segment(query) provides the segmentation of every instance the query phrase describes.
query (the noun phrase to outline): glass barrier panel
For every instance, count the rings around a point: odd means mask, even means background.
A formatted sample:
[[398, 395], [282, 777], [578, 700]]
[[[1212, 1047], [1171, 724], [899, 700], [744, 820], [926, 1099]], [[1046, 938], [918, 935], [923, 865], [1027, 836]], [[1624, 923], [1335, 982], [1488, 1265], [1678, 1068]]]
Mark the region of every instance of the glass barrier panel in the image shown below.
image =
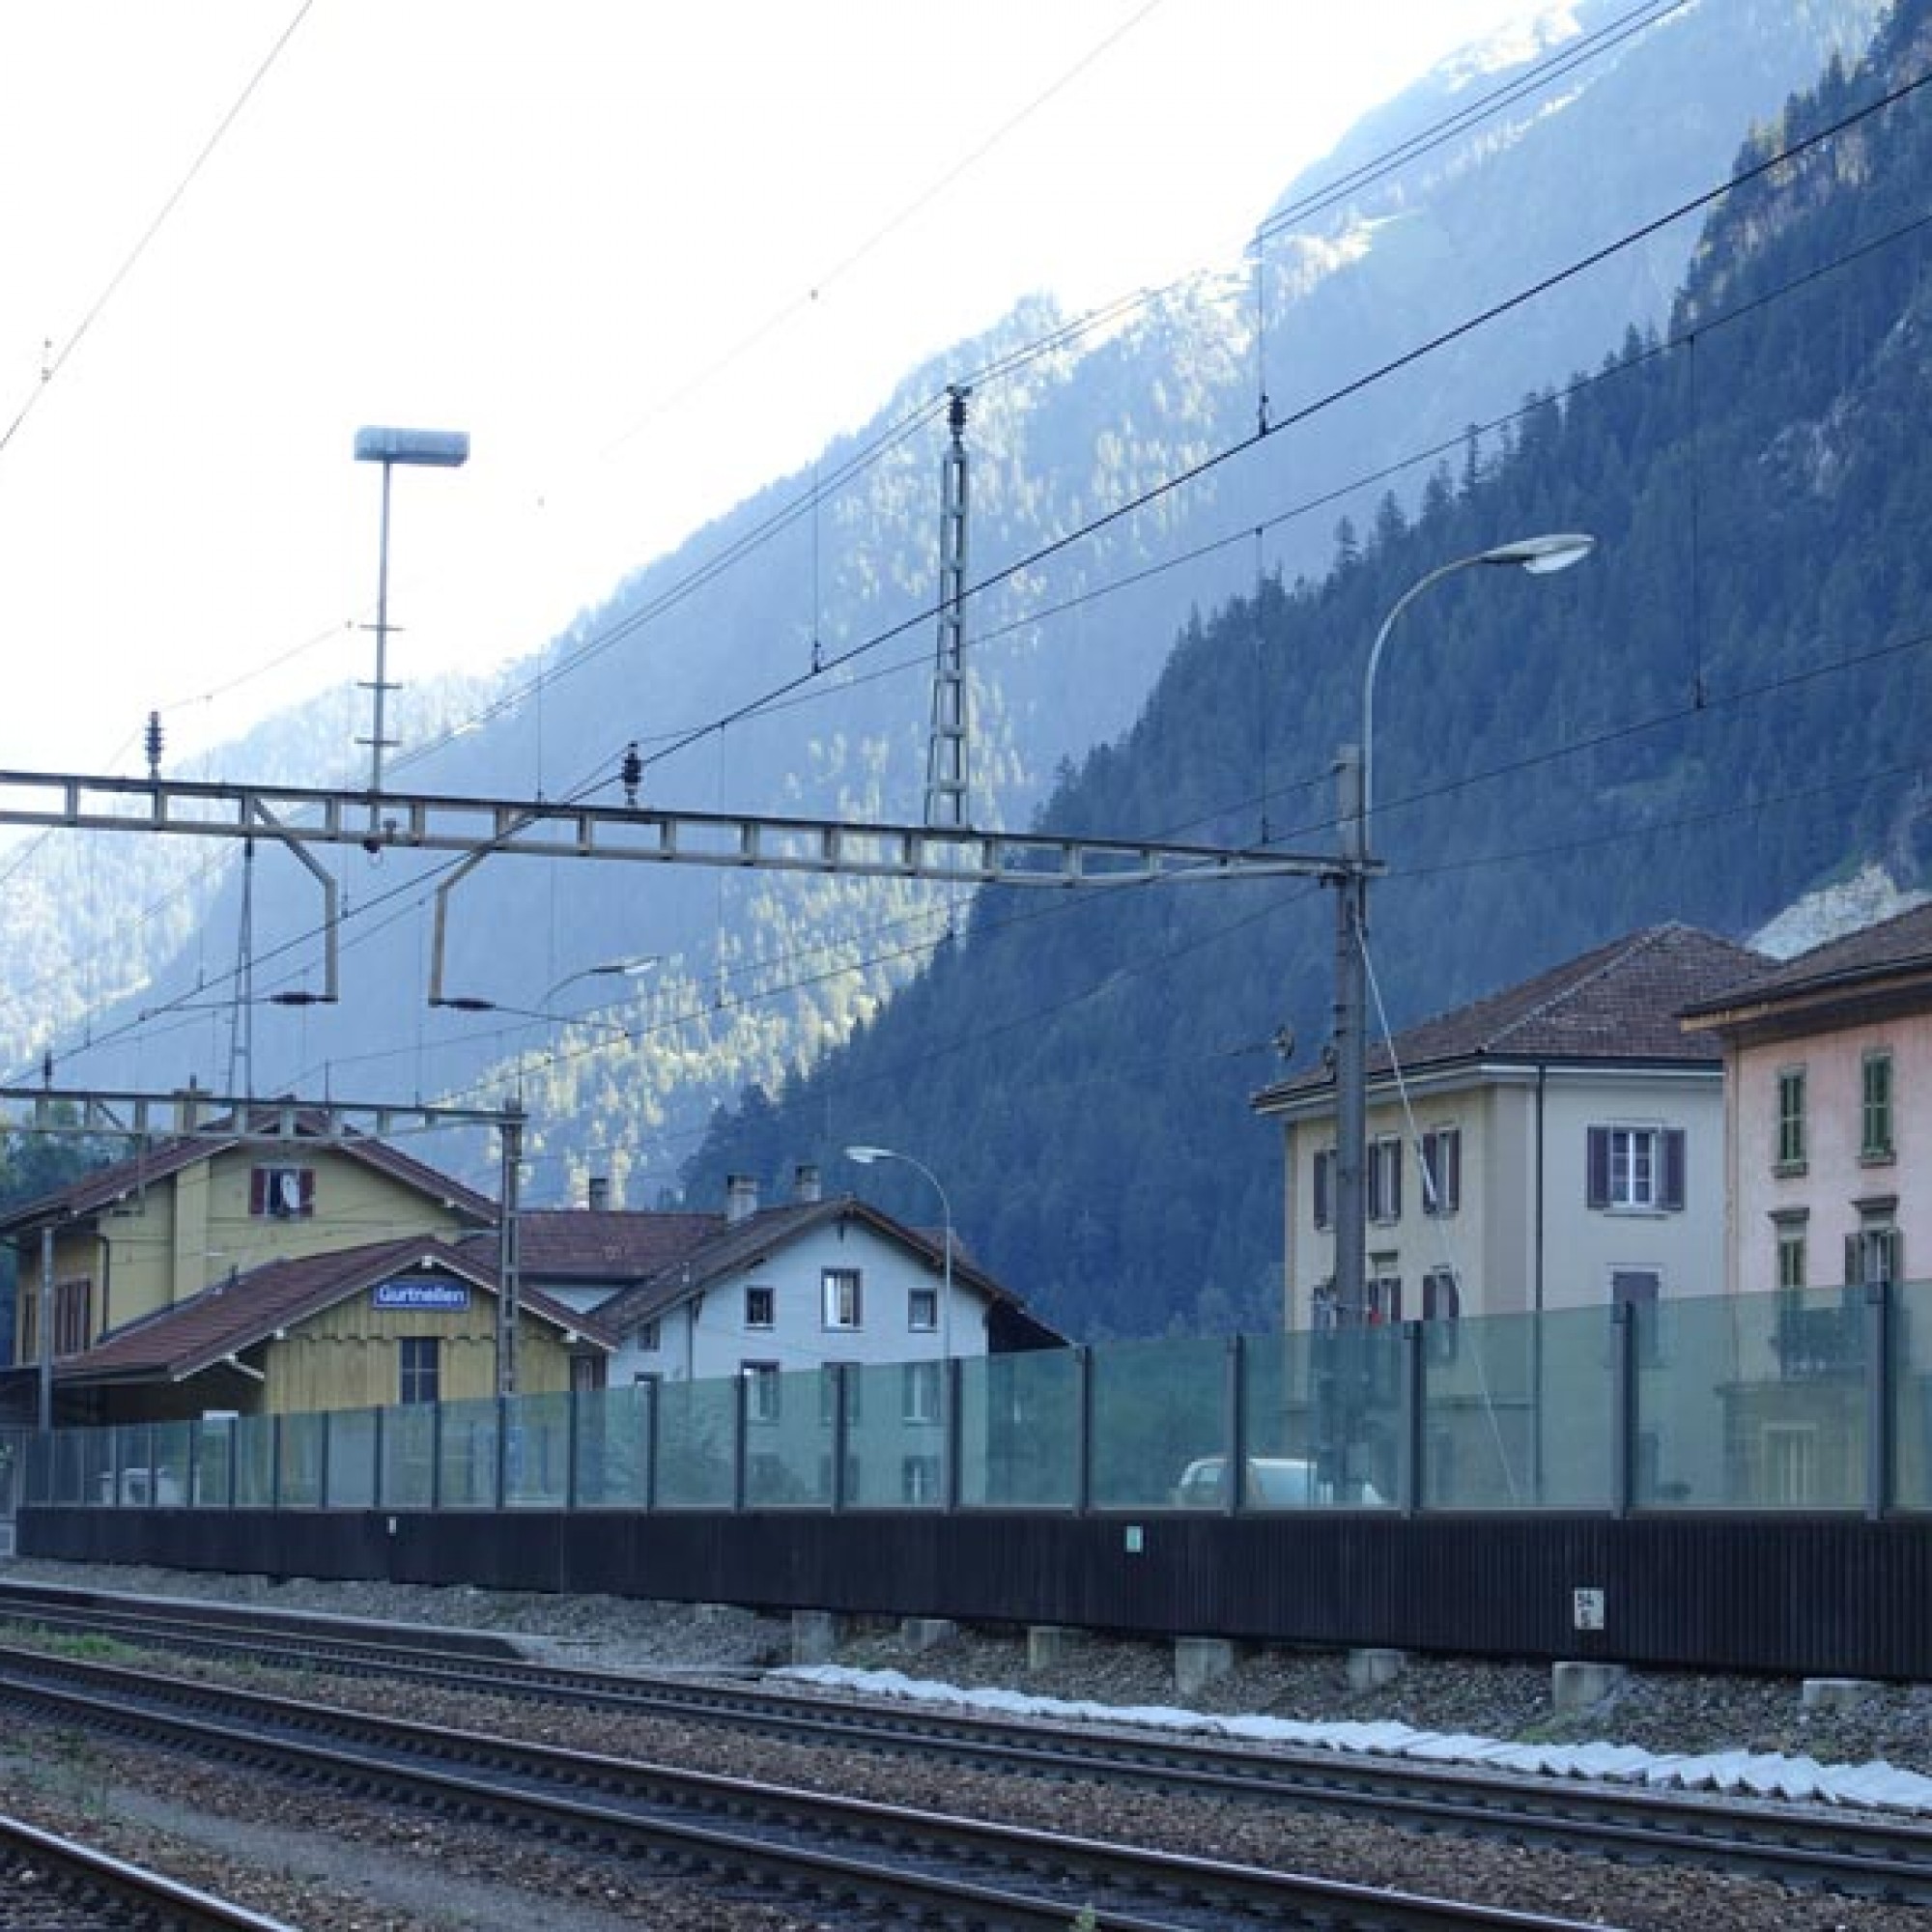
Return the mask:
[[1091, 1501], [1095, 1508], [1154, 1508], [1172, 1505], [1208, 1459], [1225, 1456], [1230, 1436], [1231, 1350], [1226, 1339], [1119, 1343], [1093, 1350], [1091, 1356]]
[[651, 1388], [648, 1383], [634, 1383], [581, 1395], [577, 1411], [580, 1506], [643, 1508], [648, 1498], [649, 1445]]
[[[1397, 1454], [1380, 1407], [1389, 1392], [1378, 1387], [1387, 1378], [1400, 1405], [1401, 1330], [1354, 1325], [1349, 1327], [1243, 1338], [1240, 1378], [1245, 1460], [1235, 1506], [1243, 1511], [1393, 1505]], [[1187, 1508], [1228, 1508], [1230, 1489], [1225, 1454], [1193, 1460], [1182, 1473], [1173, 1499]]]
[[495, 1508], [497, 1503], [497, 1453], [502, 1408], [496, 1397], [481, 1397], [441, 1404], [442, 1423], [438, 1447], [438, 1506], [441, 1508]]
[[401, 1509], [428, 1510], [436, 1506], [437, 1441], [440, 1419], [440, 1408], [431, 1404], [411, 1404], [384, 1409], [382, 1420], [381, 1493], [384, 1506]]
[[847, 1366], [845, 1374], [847, 1467], [844, 1502], [854, 1508], [919, 1508], [943, 1506], [945, 1495], [944, 1364], [935, 1359], [915, 1362]]
[[272, 1504], [275, 1470], [275, 1427], [277, 1419], [274, 1415], [249, 1415], [237, 1417], [232, 1425], [236, 1506], [247, 1508], [267, 1508]]
[[1614, 1339], [1609, 1312], [1602, 1306], [1425, 1322], [1419, 1327], [1424, 1390], [1421, 1447], [1423, 1507], [1442, 1510], [1592, 1509], [1608, 1507], [1612, 1498], [1615, 1446]]
[[111, 1487], [111, 1436], [107, 1431], [70, 1430], [57, 1433], [54, 1467], [55, 1501], [68, 1504], [102, 1503], [108, 1500]]
[[554, 1391], [511, 1397], [503, 1404], [504, 1452], [504, 1502], [507, 1507], [563, 1508], [568, 1501], [572, 1399], [568, 1393]]
[[734, 1455], [738, 1397], [737, 1377], [659, 1382], [658, 1505], [665, 1508], [729, 1509], [734, 1493]]
[[958, 1363], [960, 1470], [959, 1494], [962, 1505], [987, 1508], [1073, 1507], [1077, 1500], [1077, 1450], [1080, 1409], [1080, 1355], [1076, 1350], [1055, 1350], [962, 1358]]
[[1891, 1505], [1902, 1510], [1932, 1511], [1932, 1283], [1900, 1284], [1892, 1290], [1888, 1398], [1892, 1435], [1892, 1466], [1889, 1476]]
[[320, 1500], [323, 1507], [365, 1510], [377, 1506], [376, 1462], [379, 1411], [371, 1409], [332, 1411], [329, 1416], [326, 1490]]
[[280, 1508], [314, 1508], [320, 1505], [328, 1416], [324, 1410], [283, 1414], [279, 1419], [275, 1496]]
[[235, 1455], [235, 1417], [203, 1417], [193, 1425], [193, 1476], [190, 1500], [197, 1507], [226, 1508], [231, 1500]]
[[1637, 1305], [1633, 1309], [1636, 1393], [1633, 1499], [1639, 1507], [1758, 1510], [1837, 1510], [1862, 1507], [1867, 1432], [1864, 1378], [1863, 1289], [1759, 1293]]
[[781, 1372], [762, 1372], [746, 1378], [746, 1504], [752, 1508], [825, 1507], [831, 1499], [831, 1394], [836, 1378], [826, 1370], [815, 1368]]
[[30, 1432], [23, 1429], [0, 1427], [0, 1516], [12, 1516], [20, 1502], [31, 1499], [28, 1482], [30, 1471]]

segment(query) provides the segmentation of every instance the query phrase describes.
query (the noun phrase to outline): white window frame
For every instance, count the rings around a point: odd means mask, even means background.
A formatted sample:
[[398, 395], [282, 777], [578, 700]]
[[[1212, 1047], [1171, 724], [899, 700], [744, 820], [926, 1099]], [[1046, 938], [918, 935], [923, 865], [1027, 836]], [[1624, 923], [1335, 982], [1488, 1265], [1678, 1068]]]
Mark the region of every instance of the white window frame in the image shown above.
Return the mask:
[[776, 1290], [768, 1284], [757, 1283], [745, 1286], [744, 1325], [747, 1330], [767, 1331], [776, 1327]]
[[777, 1361], [748, 1360], [741, 1363], [740, 1372], [746, 1385], [745, 1414], [748, 1425], [775, 1425], [781, 1420], [782, 1388], [781, 1365]]
[[939, 1289], [933, 1286], [914, 1286], [908, 1290], [907, 1322], [909, 1333], [937, 1333], [939, 1325]]
[[821, 1272], [821, 1322], [824, 1330], [838, 1332], [855, 1332], [863, 1326], [863, 1291], [862, 1272], [859, 1268], [826, 1267]]

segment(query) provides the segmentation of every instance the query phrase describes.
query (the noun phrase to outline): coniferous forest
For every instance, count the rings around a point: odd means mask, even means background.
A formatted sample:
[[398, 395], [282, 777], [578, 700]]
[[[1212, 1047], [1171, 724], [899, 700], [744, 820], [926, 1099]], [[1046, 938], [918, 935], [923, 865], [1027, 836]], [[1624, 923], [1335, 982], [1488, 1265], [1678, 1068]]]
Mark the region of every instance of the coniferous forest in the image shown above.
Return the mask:
[[[1744, 937], [1797, 895], [1878, 858], [1907, 886], [1923, 880], [1932, 466], [1921, 431], [1931, 375], [1932, 6], [1908, 0], [1882, 29], [1863, 72], [1838, 64], [1744, 149], [1733, 190], [1712, 202], [1690, 273], [1664, 328], [1610, 330], [1602, 361], [1437, 453], [1410, 514], [1392, 490], [1369, 526], [1338, 526], [1331, 569], [1284, 582], [1278, 574], [1191, 621], [1133, 728], [1062, 772], [1040, 823], [1088, 836], [1155, 836], [1307, 852], [1334, 850], [1333, 753], [1359, 735], [1362, 668], [1377, 626], [1410, 586], [1439, 564], [1536, 531], [1589, 531], [1598, 554], [1560, 578], [1470, 570], [1428, 593], [1391, 639], [1376, 695], [1374, 849], [1389, 869], [1374, 888], [1372, 1023], [1398, 1028], [1642, 924], [1675, 919]], [[977, 1258], [1081, 1340], [1266, 1324], [1278, 1319], [1279, 1154], [1248, 1104], [1263, 1084], [1319, 1055], [1330, 1030], [1333, 902], [1320, 885], [1289, 880], [1072, 894], [981, 891], [915, 982], [810, 1070], [720, 1112], [686, 1175], [690, 1199], [714, 1199], [731, 1170], [778, 1179], [795, 1160], [818, 1160], [835, 1185], [858, 1183], [838, 1150], [860, 1140], [912, 1151], [944, 1177], [955, 1218]], [[865, 1191], [914, 1221], [937, 1218], [917, 1176], [871, 1170]]]

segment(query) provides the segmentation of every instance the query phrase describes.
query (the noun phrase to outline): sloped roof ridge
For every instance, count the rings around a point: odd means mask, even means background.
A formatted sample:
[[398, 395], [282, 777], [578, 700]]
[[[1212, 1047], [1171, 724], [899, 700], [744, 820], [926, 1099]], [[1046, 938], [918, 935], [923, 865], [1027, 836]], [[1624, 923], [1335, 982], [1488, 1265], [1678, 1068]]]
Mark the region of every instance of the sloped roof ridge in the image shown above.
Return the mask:
[[1496, 1046], [1516, 1033], [1569, 1003], [1671, 935], [1693, 930], [1680, 922], [1668, 922], [1642, 929], [1603, 949], [1592, 964], [1588, 953], [1571, 965], [1587, 967], [1553, 988], [1544, 999], [1530, 1003], [1500, 1026], [1488, 1043]]

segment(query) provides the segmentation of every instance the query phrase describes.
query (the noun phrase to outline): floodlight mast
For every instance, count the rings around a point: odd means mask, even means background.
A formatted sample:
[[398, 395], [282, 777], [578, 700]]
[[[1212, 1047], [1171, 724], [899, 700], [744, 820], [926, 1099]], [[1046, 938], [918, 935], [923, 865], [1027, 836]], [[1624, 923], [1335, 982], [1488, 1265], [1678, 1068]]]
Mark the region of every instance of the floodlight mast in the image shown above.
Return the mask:
[[385, 733], [385, 697], [391, 687], [385, 674], [389, 627], [387, 610], [391, 471], [396, 465], [450, 469], [463, 467], [470, 454], [468, 432], [366, 425], [355, 434], [354, 452], [355, 461], [380, 463], [383, 471], [375, 670], [371, 745], [370, 831], [373, 838], [379, 832], [379, 803], [383, 788], [383, 757], [388, 740]]

